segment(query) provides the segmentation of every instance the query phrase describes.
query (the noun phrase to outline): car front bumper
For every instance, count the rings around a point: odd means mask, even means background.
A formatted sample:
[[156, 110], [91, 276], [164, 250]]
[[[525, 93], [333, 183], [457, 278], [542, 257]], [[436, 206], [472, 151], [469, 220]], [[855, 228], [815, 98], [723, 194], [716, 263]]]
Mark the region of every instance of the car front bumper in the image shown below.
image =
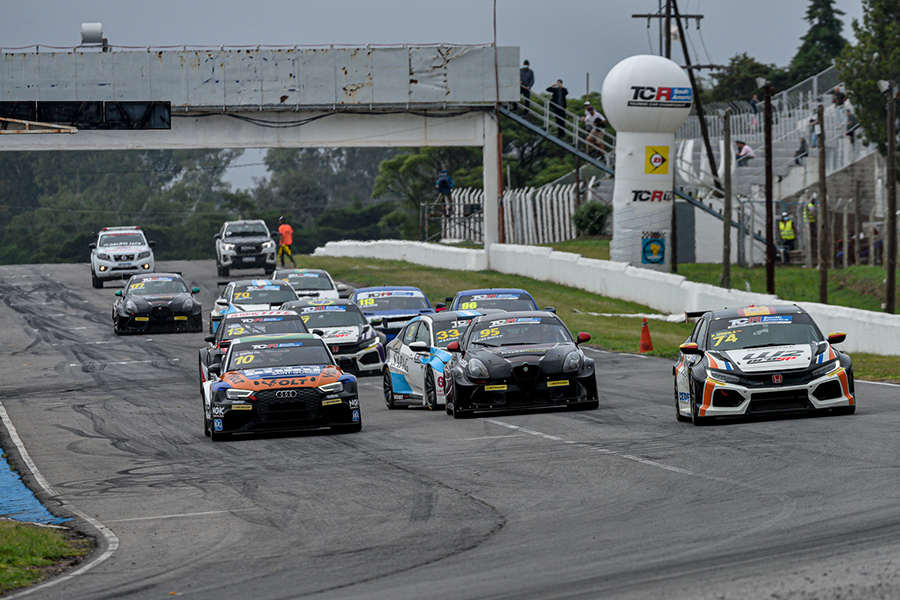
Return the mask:
[[274, 267], [276, 263], [276, 252], [273, 248], [272, 250], [265, 250], [261, 253], [257, 254], [242, 254], [232, 251], [223, 251], [221, 255], [221, 262], [222, 266], [234, 269], [246, 269], [262, 267]]
[[316, 429], [357, 425], [361, 423], [361, 416], [358, 397], [355, 393], [342, 393], [334, 397], [316, 398], [312, 400], [291, 401], [260, 400], [252, 402], [214, 402], [210, 408], [210, 415], [213, 431], [219, 433], [241, 433]]
[[104, 281], [113, 280], [126, 279], [136, 274], [154, 272], [155, 265], [153, 257], [138, 260], [128, 261], [112, 261], [96, 259], [92, 266], [94, 276], [98, 279]]
[[531, 387], [527, 389], [513, 377], [495, 380], [482, 384], [457, 380], [454, 387], [454, 394], [447, 398], [453, 403], [454, 410], [474, 411], [511, 410], [533, 408], [549, 408], [591, 403], [598, 401], [597, 383], [592, 370], [589, 375], [578, 377], [570, 375], [553, 375], [543, 377]]
[[[841, 366], [838, 369], [804, 384], [795, 385], [752, 387], [730, 383], [725, 383], [709, 377], [701, 384], [702, 396], [695, 399], [699, 406], [698, 417], [717, 417], [757, 415], [812, 411], [855, 406], [855, 396], [852, 370]], [[679, 411], [683, 414], [690, 415], [690, 407], [689, 398], [681, 396], [679, 400]]]

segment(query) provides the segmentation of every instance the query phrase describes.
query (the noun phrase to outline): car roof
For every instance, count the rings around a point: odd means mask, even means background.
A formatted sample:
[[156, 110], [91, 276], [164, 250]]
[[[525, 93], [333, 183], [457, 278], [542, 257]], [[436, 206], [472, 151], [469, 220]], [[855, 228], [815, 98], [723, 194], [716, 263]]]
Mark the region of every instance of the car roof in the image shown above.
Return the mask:
[[130, 279], [148, 279], [158, 277], [169, 277], [177, 279], [184, 281], [183, 276], [178, 273], [163, 273], [156, 272], [152, 273], [141, 273], [133, 275]]
[[260, 223], [265, 224], [265, 221], [260, 219], [249, 219], [248, 220], [226, 221], [223, 225], [239, 224], [252, 223]]
[[289, 304], [294, 308], [303, 308], [311, 306], [349, 306], [358, 307], [355, 303], [348, 299], [343, 298], [339, 299], [321, 298], [302, 298], [298, 300], [293, 300], [284, 304]]
[[298, 313], [292, 310], [279, 310], [277, 311], [247, 311], [225, 314], [224, 319], [255, 317], [270, 316], [295, 316], [299, 317]]
[[111, 232], [119, 232], [140, 231], [140, 226], [118, 226], [116, 227], [105, 227], [101, 229], [98, 233]]
[[412, 291], [418, 291], [424, 293], [420, 288], [412, 286], [373, 286], [369, 287], [365, 287], [354, 289], [354, 294], [361, 292], [378, 291], [391, 291], [395, 290]]
[[525, 290], [520, 288], [487, 288], [485, 289], [476, 289], [462, 290], [457, 292], [456, 296], [480, 294], [508, 294], [512, 293], [523, 294], [531, 297], [531, 294]]
[[290, 269], [277, 269], [273, 272], [277, 273], [300, 274], [307, 273], [328, 274], [326, 270], [322, 269], [308, 268], [294, 268]]
[[730, 319], [758, 316], [794, 314], [804, 314], [807, 312], [800, 307], [795, 305], [774, 305], [760, 306], [750, 305], [742, 308], [729, 308], [710, 311], [706, 311], [711, 315], [711, 320]]
[[242, 285], [255, 286], [268, 285], [289, 286], [288, 282], [281, 280], [259, 279], [255, 279], [253, 280], [237, 280], [229, 282], [229, 284]]
[[289, 341], [293, 340], [308, 341], [315, 341], [322, 342], [321, 338], [311, 333], [284, 333], [282, 334], [275, 334], [259, 335], [236, 338], [233, 338], [231, 342], [232, 346], [239, 345], [243, 343], [276, 341]]
[[481, 322], [494, 319], [499, 316], [501, 316], [506, 319], [510, 319], [524, 317], [552, 317], [557, 321], [562, 322], [558, 315], [545, 311], [513, 311], [500, 313], [486, 314], [477, 318], [472, 322]]
[[434, 322], [455, 321], [455, 320], [479, 317], [485, 315], [497, 314], [507, 312], [500, 309], [484, 309], [482, 310], [464, 310], [444, 311], [437, 313], [422, 315], [423, 318], [427, 318]]

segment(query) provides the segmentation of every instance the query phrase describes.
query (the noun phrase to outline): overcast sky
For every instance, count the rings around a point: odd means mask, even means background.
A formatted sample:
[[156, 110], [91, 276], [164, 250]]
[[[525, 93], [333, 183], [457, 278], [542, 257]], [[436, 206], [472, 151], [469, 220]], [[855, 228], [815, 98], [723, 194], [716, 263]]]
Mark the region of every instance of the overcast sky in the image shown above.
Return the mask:
[[[6, 0], [0, 22], [0, 47], [9, 48], [39, 44], [43, 46], [74, 46], [80, 44], [80, 23], [102, 21], [104, 34], [111, 44], [124, 46], [205, 45], [250, 45], [407, 44], [428, 43], [469, 44], [493, 42], [492, 0], [162, 0]], [[522, 59], [529, 59], [536, 74], [536, 88], [545, 88], [561, 77], [572, 96], [584, 94], [586, 74], [590, 73], [590, 89], [598, 91], [607, 72], [619, 61], [634, 54], [659, 53], [659, 35], [655, 20], [648, 29], [646, 19], [631, 19], [631, 14], [656, 12], [659, 0], [497, 0], [497, 35], [499, 45], [520, 46]], [[704, 14], [699, 32], [692, 21], [687, 34], [693, 64], [724, 64], [737, 53], [746, 52], [762, 62], [785, 66], [793, 56], [809, 26], [803, 19], [809, 0], [679, 0], [680, 12]], [[844, 35], [852, 40], [851, 19], [861, 17], [861, 0], [836, 0], [836, 6], [846, 13]], [[682, 62], [680, 48], [672, 53], [675, 61]]]

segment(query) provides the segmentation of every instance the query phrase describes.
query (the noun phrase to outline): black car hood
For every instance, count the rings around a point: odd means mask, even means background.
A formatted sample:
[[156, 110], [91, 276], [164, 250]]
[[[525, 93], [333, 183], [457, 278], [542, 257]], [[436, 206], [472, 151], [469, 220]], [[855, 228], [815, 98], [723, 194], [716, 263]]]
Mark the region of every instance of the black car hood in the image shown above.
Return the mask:
[[149, 307], [162, 306], [179, 307], [183, 305], [184, 301], [192, 296], [188, 293], [181, 293], [183, 294], [154, 296], [129, 296], [124, 298], [122, 304], [131, 299], [139, 309], [145, 309]]
[[573, 343], [553, 343], [549, 344], [532, 344], [491, 348], [481, 348], [473, 352], [468, 353], [467, 358], [478, 358], [487, 366], [492, 376], [504, 376], [510, 372], [513, 367], [524, 364], [539, 366], [544, 372], [558, 372], [562, 370], [562, 363], [566, 356], [577, 347]]

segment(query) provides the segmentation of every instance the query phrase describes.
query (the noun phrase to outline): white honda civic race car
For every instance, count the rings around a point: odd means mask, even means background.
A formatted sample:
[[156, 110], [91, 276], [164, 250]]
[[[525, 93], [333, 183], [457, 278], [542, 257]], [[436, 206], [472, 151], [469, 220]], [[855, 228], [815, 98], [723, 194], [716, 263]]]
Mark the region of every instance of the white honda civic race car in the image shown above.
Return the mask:
[[681, 357], [674, 367], [676, 419], [700, 424], [716, 417], [754, 416], [801, 412], [827, 412], [852, 415], [856, 408], [852, 362], [850, 356], [832, 346], [845, 340], [847, 334], [838, 332], [824, 336], [810, 315], [796, 305], [753, 306], [687, 314], [688, 318], [698, 318], [690, 338], [681, 347]]

